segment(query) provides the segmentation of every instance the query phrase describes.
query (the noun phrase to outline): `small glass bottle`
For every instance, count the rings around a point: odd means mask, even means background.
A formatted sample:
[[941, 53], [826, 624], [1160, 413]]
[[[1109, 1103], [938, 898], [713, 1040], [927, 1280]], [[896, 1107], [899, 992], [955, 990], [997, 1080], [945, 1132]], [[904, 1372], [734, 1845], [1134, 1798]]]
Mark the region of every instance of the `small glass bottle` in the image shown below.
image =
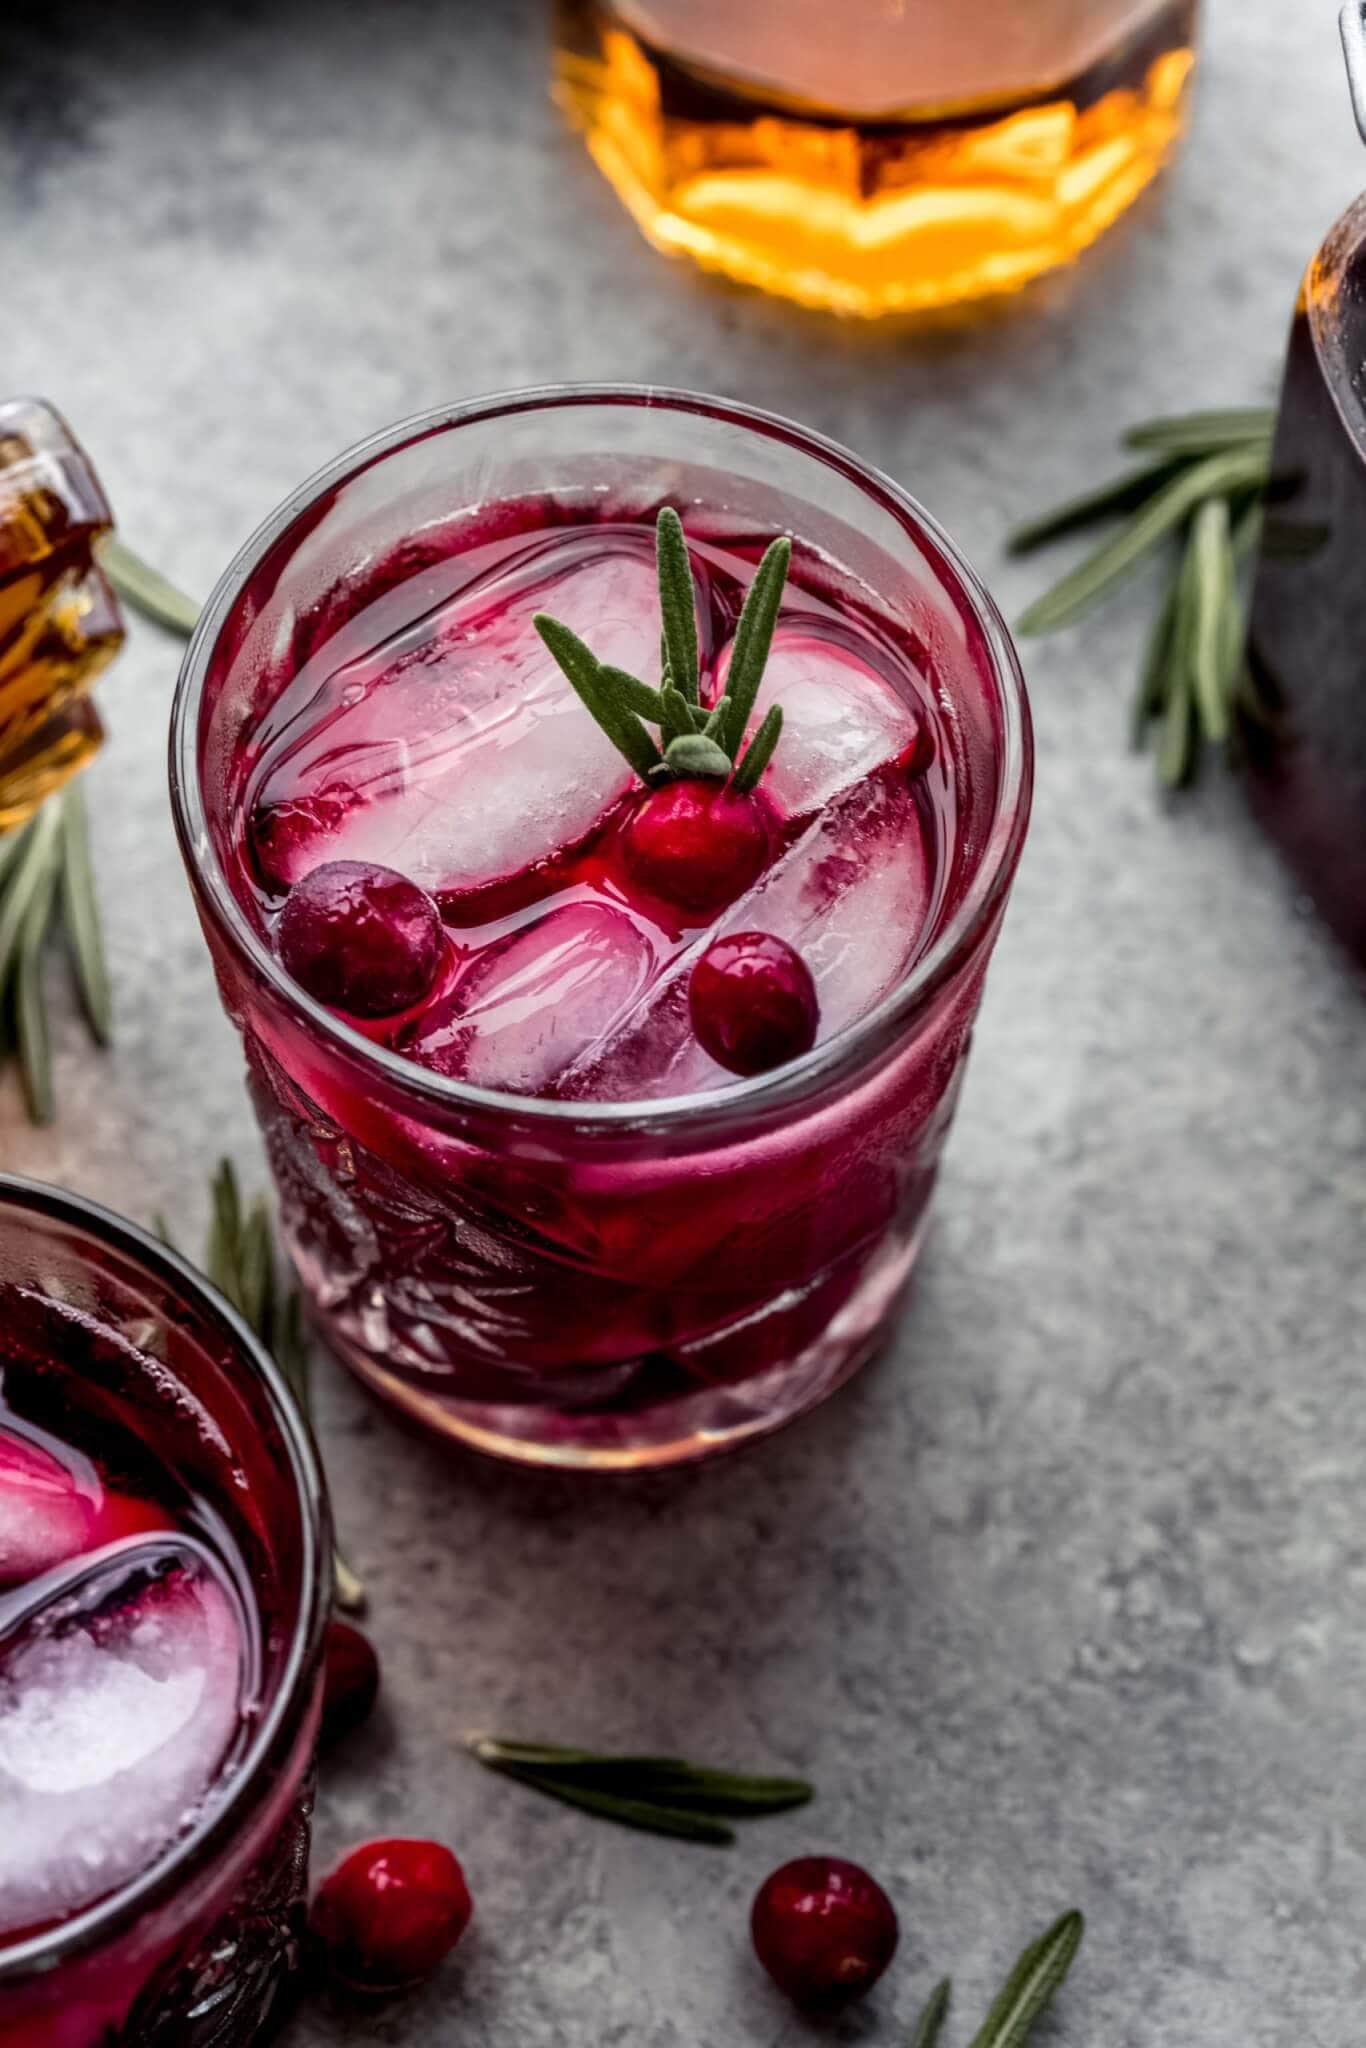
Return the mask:
[[[1245, 746], [1254, 803], [1329, 923], [1358, 958], [1366, 960], [1366, 198], [1363, 194], [1332, 227], [1305, 274], [1291, 329], [1272, 457], [1272, 478], [1255, 578], [1249, 637], [1249, 664], [1258, 687], [1258, 713], [1246, 725]], [[1358, 122], [1366, 140], [1366, 37], [1361, 0], [1352, 0], [1341, 14]]]
[[927, 309], [1007, 292], [1076, 255], [1129, 206], [1160, 167], [1182, 130], [1195, 51], [1198, 0], [825, 0], [557, 0], [556, 93], [584, 131], [593, 156], [646, 234], [660, 248], [806, 304], [862, 316]]
[[43, 799], [76, 772], [99, 746], [103, 730], [87, 695], [91, 684], [121, 646], [125, 634], [114, 594], [93, 553], [98, 540], [112, 525], [111, 511], [91, 464], [58, 412], [40, 399], [0, 400], [0, 834], [23, 823]]

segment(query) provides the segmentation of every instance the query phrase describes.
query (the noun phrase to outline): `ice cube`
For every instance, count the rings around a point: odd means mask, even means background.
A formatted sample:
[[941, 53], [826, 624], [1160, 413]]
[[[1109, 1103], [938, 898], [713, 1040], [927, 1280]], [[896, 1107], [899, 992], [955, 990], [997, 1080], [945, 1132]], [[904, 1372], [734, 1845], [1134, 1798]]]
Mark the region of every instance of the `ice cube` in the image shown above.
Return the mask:
[[126, 1556], [71, 1569], [41, 1611], [0, 1638], [0, 1935], [62, 1919], [136, 1878], [175, 1842], [208, 1796], [239, 1725], [245, 1649], [235, 1603], [197, 1551], [184, 1545], [164, 1549], [160, 1566], [151, 1570]]
[[583, 901], [561, 906], [484, 949], [465, 972], [449, 998], [431, 1008], [402, 1049], [423, 1064], [483, 1087], [527, 1094], [541, 1093], [574, 1059], [582, 1057], [644, 992], [653, 966], [654, 948], [627, 913], [599, 902]]
[[533, 613], [547, 610], [587, 640], [601, 660], [641, 673], [658, 667], [657, 579], [648, 549], [606, 536], [578, 535], [540, 558], [537, 574], [524, 568], [453, 601], [328, 675], [285, 728], [270, 756], [251, 827], [258, 858], [269, 880], [287, 886], [324, 860], [362, 860], [396, 868], [435, 895], [448, 915], [583, 840], [633, 780], [629, 766], [585, 710], [534, 630]]
[[823, 1042], [870, 1010], [905, 973], [930, 908], [932, 878], [915, 799], [895, 772], [851, 788], [818, 817], [764, 876], [661, 976], [603, 1043], [585, 1053], [563, 1077], [556, 1093], [579, 1099], [638, 1100], [718, 1088], [735, 1080], [705, 1053], [691, 1030], [686, 988], [693, 963], [714, 939], [725, 932], [755, 930], [777, 934], [799, 951], [815, 981], [820, 1008], [817, 1042]]
[[[772, 703], [781, 703], [785, 720], [778, 747], [763, 777], [762, 788], [785, 818], [810, 816], [842, 791], [909, 753], [917, 737], [922, 716], [847, 643], [837, 623], [813, 619], [777, 629], [748, 731], [753, 732]], [[721, 657], [713, 698], [723, 686], [730, 650]]]
[[39, 1441], [10, 1429], [0, 1429], [0, 1587], [23, 1582], [119, 1537], [166, 1527], [165, 1516], [152, 1504], [105, 1486], [84, 1459], [65, 1463]]

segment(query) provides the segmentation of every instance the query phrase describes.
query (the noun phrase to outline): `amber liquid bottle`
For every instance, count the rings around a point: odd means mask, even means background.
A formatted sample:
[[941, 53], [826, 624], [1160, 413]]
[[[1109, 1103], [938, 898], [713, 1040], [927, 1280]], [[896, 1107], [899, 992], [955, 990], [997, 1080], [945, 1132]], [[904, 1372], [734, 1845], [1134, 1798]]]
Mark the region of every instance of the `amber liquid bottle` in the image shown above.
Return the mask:
[[58, 413], [38, 399], [0, 401], [0, 835], [23, 823], [43, 799], [79, 769], [100, 744], [102, 727], [86, 692], [123, 642], [123, 627], [113, 593], [92, 552], [112, 523], [109, 507], [90, 463]]
[[583, 130], [593, 156], [647, 236], [660, 248], [799, 302], [857, 316], [919, 311], [1008, 292], [1077, 255], [1128, 207], [1161, 166], [1182, 130], [1196, 40], [1198, 0], [803, 0], [558, 0], [556, 45], [557, 95]]

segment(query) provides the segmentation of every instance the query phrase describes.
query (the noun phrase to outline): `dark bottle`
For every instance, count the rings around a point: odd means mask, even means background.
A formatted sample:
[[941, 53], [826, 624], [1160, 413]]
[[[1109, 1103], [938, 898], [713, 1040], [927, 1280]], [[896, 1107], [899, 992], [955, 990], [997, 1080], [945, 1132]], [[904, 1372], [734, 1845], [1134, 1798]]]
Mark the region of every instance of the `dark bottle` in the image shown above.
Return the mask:
[[[1253, 594], [1248, 656], [1263, 709], [1244, 731], [1253, 800], [1326, 919], [1357, 957], [1366, 963], [1366, 199], [1365, 194], [1337, 222], [1308, 266], [1292, 326], [1273, 451], [1272, 477]], [[1366, 43], [1360, 6], [1348, 6], [1342, 18], [1360, 123], [1366, 122]]]

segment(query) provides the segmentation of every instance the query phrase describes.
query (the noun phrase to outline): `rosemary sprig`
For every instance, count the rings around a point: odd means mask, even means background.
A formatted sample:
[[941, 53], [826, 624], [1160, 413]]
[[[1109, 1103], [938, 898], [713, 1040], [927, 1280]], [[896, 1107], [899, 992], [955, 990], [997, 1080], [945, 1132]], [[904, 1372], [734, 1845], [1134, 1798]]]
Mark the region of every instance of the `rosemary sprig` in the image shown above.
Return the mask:
[[111, 1005], [82, 791], [75, 782], [47, 799], [29, 822], [0, 841], [0, 1057], [16, 1055], [28, 1114], [34, 1123], [45, 1124], [56, 1114], [50, 1029], [46, 1003], [45, 968], [51, 943], [60, 932], [66, 940], [84, 1013], [93, 1039], [102, 1047], [109, 1041]]
[[1263, 492], [1270, 468], [1265, 452], [1258, 447], [1220, 451], [1191, 463], [1149, 495], [1125, 526], [1030, 607], [1018, 622], [1018, 631], [1025, 636], [1054, 630], [1081, 617], [1139, 567], [1146, 556], [1171, 534], [1180, 530], [1201, 504], [1212, 498]]
[[1023, 2048], [1034, 2026], [1062, 1984], [1078, 1951], [1085, 1930], [1082, 1913], [1072, 1910], [1065, 1913], [1021, 1953], [970, 2048]]
[[[1226, 745], [1233, 731], [1235, 710], [1260, 715], [1243, 655], [1245, 627], [1238, 573], [1256, 546], [1268, 478], [1274, 415], [1264, 408], [1235, 408], [1151, 419], [1128, 429], [1123, 441], [1155, 459], [1019, 527], [1008, 542], [1013, 553], [1025, 552], [1098, 520], [1128, 514], [1119, 530], [1028, 608], [1017, 624], [1021, 634], [1047, 633], [1071, 623], [1109, 596], [1159, 548], [1172, 550], [1167, 583], [1141, 662], [1133, 710], [1134, 743], [1141, 745], [1153, 725], [1158, 731], [1156, 761], [1160, 781], [1172, 788], [1194, 776], [1203, 744]], [[1291, 536], [1290, 544], [1309, 544], [1313, 537]]]
[[794, 1809], [810, 1802], [814, 1789], [803, 1779], [757, 1776], [701, 1767], [673, 1756], [615, 1755], [475, 1734], [466, 1740], [471, 1754], [485, 1767], [574, 1808], [641, 1831], [716, 1845], [730, 1845], [735, 1838], [731, 1820], [747, 1820]]
[[[271, 1354], [304, 1415], [311, 1419], [311, 1354], [304, 1328], [301, 1304], [297, 1290], [280, 1287], [269, 1202], [263, 1193], [245, 1204], [234, 1167], [225, 1156], [212, 1176], [210, 1218], [202, 1264], [208, 1278], [238, 1311]], [[350, 1614], [365, 1611], [365, 1589], [338, 1549], [334, 1549], [334, 1588], [337, 1605]], [[163, 1216], [155, 1218], [155, 1226], [161, 1239], [174, 1250], [174, 1240]]]
[[115, 535], [107, 534], [98, 542], [96, 550], [100, 564], [119, 596], [132, 608], [169, 632], [188, 638], [193, 633], [201, 608], [159, 572], [131, 550]]
[[[693, 575], [682, 523], [673, 507], [664, 507], [656, 521], [656, 552], [661, 620], [661, 678], [657, 689], [626, 671], [600, 662], [570, 627], [542, 612], [533, 621], [548, 649], [587, 710], [647, 784], [692, 777], [730, 779], [737, 792], [752, 791], [772, 755], [783, 727], [781, 706], [771, 706], [744, 755], [740, 752], [769, 655], [791, 557], [791, 540], [783, 535], [768, 546], [747, 592], [734, 639], [725, 695], [713, 706], [702, 705]], [[659, 741], [648, 731], [646, 721], [659, 726]]]

